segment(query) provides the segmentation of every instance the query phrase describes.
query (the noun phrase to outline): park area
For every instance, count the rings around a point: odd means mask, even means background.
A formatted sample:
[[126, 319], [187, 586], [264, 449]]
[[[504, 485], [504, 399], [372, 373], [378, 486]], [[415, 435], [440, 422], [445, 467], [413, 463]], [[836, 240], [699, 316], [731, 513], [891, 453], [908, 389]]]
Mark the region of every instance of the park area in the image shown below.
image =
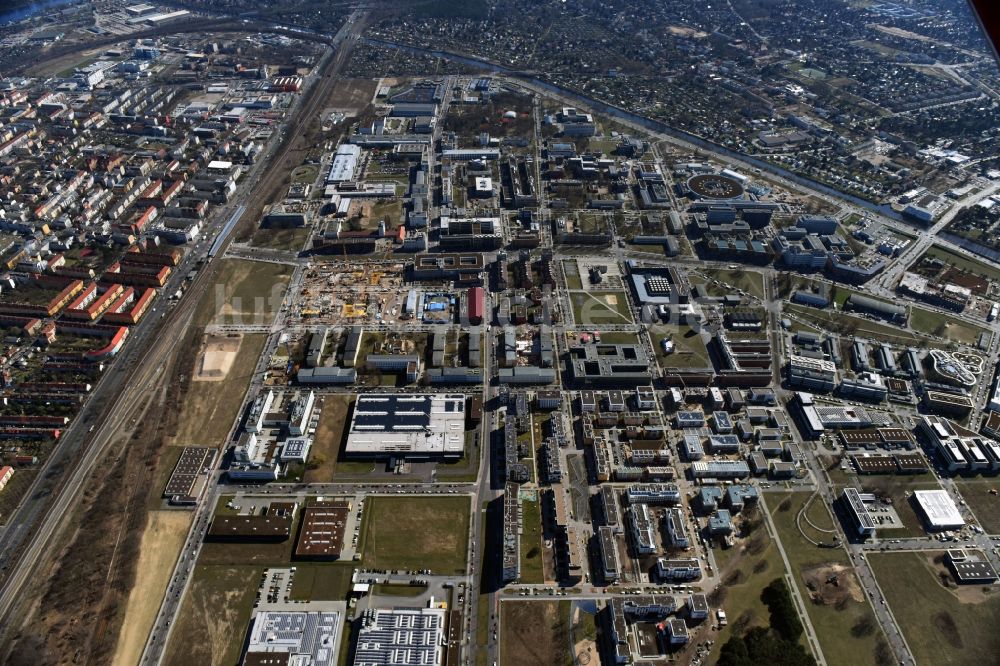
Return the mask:
[[471, 504], [467, 497], [396, 497], [378, 496], [367, 499], [364, 538], [364, 562], [369, 568], [384, 569], [429, 569], [435, 573], [444, 575], [465, 573]]
[[768, 610], [761, 598], [764, 588], [783, 573], [783, 565], [776, 545], [761, 522], [756, 520], [757, 525], [749, 535], [728, 549], [715, 549], [715, 558], [723, 584], [711, 593], [709, 601], [711, 606], [722, 608], [730, 618], [728, 626], [722, 628], [712, 649], [710, 662], [714, 663], [722, 646], [734, 635], [739, 635], [752, 628], [768, 626], [769, 620]]
[[618, 291], [591, 291], [589, 292], [571, 292], [570, 297], [572, 304], [574, 319], [577, 325], [624, 325], [632, 323], [629, 302], [624, 292]]
[[953, 666], [992, 663], [1000, 650], [1000, 634], [995, 630], [1000, 621], [1000, 590], [993, 586], [964, 586], [960, 588], [952, 581], [943, 563], [943, 551], [928, 552], [873, 553], [868, 556], [869, 563], [912, 652], [916, 663]]

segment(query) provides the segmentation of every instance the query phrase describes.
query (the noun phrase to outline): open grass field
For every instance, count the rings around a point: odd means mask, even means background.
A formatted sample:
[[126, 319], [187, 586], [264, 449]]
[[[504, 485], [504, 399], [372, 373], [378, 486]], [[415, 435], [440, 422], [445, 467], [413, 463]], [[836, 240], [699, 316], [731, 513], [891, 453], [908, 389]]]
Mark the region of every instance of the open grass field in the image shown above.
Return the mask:
[[262, 570], [258, 567], [208, 566], [199, 564], [195, 570], [164, 657], [165, 666], [189, 666], [193, 664], [219, 666], [228, 666], [237, 663], [248, 626], [254, 599]]
[[626, 294], [621, 291], [593, 291], [589, 292], [571, 292], [570, 296], [574, 319], [577, 325], [592, 325], [629, 324], [633, 323]]
[[925, 337], [916, 335], [898, 327], [830, 310], [821, 310], [804, 306], [790, 304], [785, 306], [785, 312], [798, 317], [820, 330], [837, 332], [845, 334], [864, 336], [878, 340], [908, 346], [913, 345], [922, 346], [947, 347], [946, 340]]
[[187, 511], [153, 511], [148, 514], [146, 526], [142, 536], [135, 582], [130, 592], [125, 610], [125, 617], [112, 662], [116, 666], [131, 666], [139, 662], [146, 639], [154, 621], [174, 567], [175, 562], [180, 553], [193, 515]]
[[952, 251], [937, 245], [932, 245], [916, 263], [918, 263], [925, 257], [937, 258], [961, 270], [968, 271], [987, 278], [993, 281], [1000, 281], [1000, 268], [985, 262]]
[[574, 663], [569, 641], [571, 623], [570, 614], [570, 601], [503, 601], [501, 605], [500, 615], [501, 645], [500, 663], [506, 666], [520, 666], [524, 664], [542, 664], [554, 666], [562, 666]]
[[194, 444], [216, 446], [223, 444], [243, 402], [244, 396], [249, 385], [258, 360], [266, 341], [266, 334], [245, 334], [242, 339], [238, 353], [226, 377], [220, 381], [202, 382], [191, 382], [179, 417], [174, 443], [180, 445]]
[[[808, 492], [768, 494], [767, 500], [768, 509], [792, 569], [791, 574], [807, 605], [807, 610], [826, 660], [830, 666], [841, 664], [852, 666], [875, 663], [884, 639], [874, 619], [874, 615], [851, 567], [847, 553], [839, 548], [822, 548], [812, 545], [799, 531], [796, 525], [796, 516], [810, 496]], [[816, 523], [823, 528], [833, 523], [828, 515], [826, 523]], [[836, 579], [836, 586], [829, 583], [830, 579]]]
[[730, 623], [721, 630], [711, 653], [710, 663], [714, 663], [720, 649], [736, 631], [743, 631], [758, 626], [768, 626], [768, 610], [759, 597], [763, 590], [774, 578], [782, 576], [783, 566], [777, 547], [768, 535], [763, 524], [745, 543], [729, 549], [715, 551], [716, 557], [723, 583], [712, 596], [712, 605], [725, 609]]
[[582, 289], [582, 280], [579, 271], [578, 263], [574, 260], [566, 260], [561, 262], [565, 279], [566, 288], [572, 290], [577, 290]]
[[[926, 553], [902, 553], [871, 553], [868, 559], [877, 580], [918, 664], [927, 664], [955, 666], [980, 664], [993, 661], [992, 655], [1000, 654], [1000, 634], [995, 630], [1000, 622], [1000, 589], [984, 595], [981, 587], [964, 588], [959, 592], [954, 585], [945, 589]], [[965, 601], [959, 595], [968, 595]]]
[[[310, 455], [310, 462], [303, 479], [307, 483], [331, 482], [339, 467], [338, 458], [346, 429], [349, 425], [347, 419], [353, 397], [345, 395], [328, 395], [321, 398], [322, 409]], [[373, 463], [366, 463], [369, 469], [373, 467]]]
[[965, 478], [957, 477], [955, 482], [968, 506], [972, 511], [986, 532], [990, 534], [1000, 534], [1000, 496], [989, 493], [991, 489], [1000, 489], [1000, 479], [988, 477]]
[[[656, 325], [651, 327], [649, 331], [657, 359], [661, 367], [701, 368], [712, 365], [706, 343], [699, 332], [686, 325]], [[662, 343], [667, 337], [674, 342], [674, 350], [669, 354], [664, 353]]]
[[310, 236], [310, 228], [289, 228], [287, 229], [259, 229], [251, 238], [251, 246], [280, 250], [299, 251]]
[[218, 265], [213, 280], [214, 284], [205, 293], [197, 308], [194, 324], [199, 327], [212, 323], [225, 324], [243, 324], [270, 323], [279, 309], [292, 271], [291, 267], [287, 265], [224, 258]]
[[764, 288], [763, 275], [757, 272], [739, 269], [724, 269], [722, 270], [704, 270], [705, 274], [719, 281], [720, 285], [707, 284], [706, 289], [710, 295], [721, 296], [731, 292], [731, 289], [743, 290], [750, 295], [762, 299], [764, 295]]
[[980, 335], [985, 329], [956, 319], [951, 315], [911, 306], [910, 311], [909, 324], [914, 330], [968, 345], [975, 345]]
[[295, 168], [292, 173], [292, 180], [294, 183], [309, 184], [309, 185], [314, 184], [318, 176], [318, 165], [306, 164]]
[[294, 600], [345, 600], [350, 592], [353, 569], [352, 563], [302, 563], [296, 562], [296, 571], [290, 594], [290, 598]]
[[523, 521], [523, 531], [520, 538], [521, 546], [521, 575], [520, 582], [526, 584], [540, 584], [544, 582], [544, 560], [542, 550], [542, 528], [540, 508], [538, 501], [522, 501]]
[[602, 344], [630, 344], [634, 345], [639, 343], [637, 334], [633, 333], [617, 331], [613, 331], [609, 332], [601, 332]]
[[440, 575], [465, 572], [471, 504], [467, 497], [393, 497], [379, 496], [368, 499], [365, 511], [367, 515], [363, 558], [367, 567], [391, 569], [415, 569], [428, 568]]

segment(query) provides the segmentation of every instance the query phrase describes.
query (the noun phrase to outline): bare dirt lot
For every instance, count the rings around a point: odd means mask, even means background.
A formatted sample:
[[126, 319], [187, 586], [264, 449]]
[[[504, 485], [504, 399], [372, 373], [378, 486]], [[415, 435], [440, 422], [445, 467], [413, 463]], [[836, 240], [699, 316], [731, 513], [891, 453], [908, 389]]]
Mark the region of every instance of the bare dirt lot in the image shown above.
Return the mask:
[[194, 444], [219, 445], [226, 437], [236, 416], [267, 337], [262, 334], [250, 334], [244, 336], [235, 359], [223, 381], [215, 382], [192, 382], [183, 403], [173, 441], [180, 445]]
[[858, 602], [864, 602], [864, 596], [856, 577], [849, 567], [841, 564], [828, 564], [809, 568], [803, 570], [802, 575], [812, 601], [819, 604], [836, 606], [851, 600]]
[[351, 111], [358, 112], [365, 109], [373, 100], [376, 90], [377, 81], [369, 79], [351, 79], [341, 79], [335, 89], [331, 107], [326, 110]]
[[112, 661], [113, 666], [129, 666], [138, 663], [149, 630], [153, 623], [176, 559], [181, 549], [191, 521], [191, 513], [187, 511], [151, 511], [148, 515], [146, 528], [142, 536], [135, 583], [129, 595], [125, 611], [128, 621], [124, 623]]
[[238, 354], [242, 338], [242, 334], [230, 334], [228, 335], [207, 335], [204, 340], [203, 347], [199, 355], [194, 376], [195, 381], [223, 381], [229, 373]]

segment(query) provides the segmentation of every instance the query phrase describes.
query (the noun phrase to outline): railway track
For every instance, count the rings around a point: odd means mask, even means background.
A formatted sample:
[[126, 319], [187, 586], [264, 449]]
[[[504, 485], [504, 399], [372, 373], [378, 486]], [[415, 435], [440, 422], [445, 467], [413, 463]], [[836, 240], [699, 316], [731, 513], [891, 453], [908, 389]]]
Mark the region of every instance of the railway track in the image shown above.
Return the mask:
[[[0, 554], [0, 626], [11, 626], [11, 613], [25, 596], [26, 587], [49, 555], [54, 539], [68, 526], [88, 481], [111, 450], [123, 428], [142, 417], [145, 400], [137, 398], [164, 388], [172, 376], [172, 361], [184, 341], [200, 301], [214, 282], [217, 263], [245, 222], [233, 226], [222, 243], [217, 256], [209, 259], [190, 284], [184, 296], [163, 321], [151, 320], [133, 330], [133, 339], [126, 342], [126, 351], [115, 360], [95, 392], [100, 394], [87, 403], [66, 432], [26, 496], [36, 502], [51, 498], [47, 506], [31, 503], [29, 511], [23, 503], [1, 539]], [[332, 92], [337, 80], [335, 74], [345, 61], [346, 49], [337, 49], [327, 53], [320, 67], [320, 77], [305, 93], [286, 128], [283, 138], [263, 166], [263, 175], [259, 181], [251, 184], [241, 205], [256, 215], [280, 187], [286, 173], [285, 164], [298, 148], [294, 147], [304, 124], [316, 119]], [[204, 24], [187, 31], [220, 29], [219, 24]], [[254, 24], [239, 24], [232, 26], [243, 31], [258, 29]], [[76, 48], [92, 48], [98, 44], [87, 44]], [[93, 433], [88, 427], [98, 426]]]

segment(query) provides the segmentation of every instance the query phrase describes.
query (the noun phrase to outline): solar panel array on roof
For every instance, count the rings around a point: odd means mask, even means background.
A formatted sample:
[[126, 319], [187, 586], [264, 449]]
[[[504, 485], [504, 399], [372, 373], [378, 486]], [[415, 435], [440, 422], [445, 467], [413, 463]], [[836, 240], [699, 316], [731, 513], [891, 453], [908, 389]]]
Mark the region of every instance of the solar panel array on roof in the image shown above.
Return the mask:
[[444, 636], [445, 613], [444, 609], [422, 608], [399, 608], [395, 609], [370, 609], [362, 615], [361, 627], [358, 636], [354, 662], [354, 666], [440, 666], [443, 661], [442, 644]]
[[211, 466], [215, 456], [215, 450], [207, 447], [185, 447], [181, 454], [162, 495], [167, 498], [176, 497], [188, 497], [192, 495], [199, 476], [205, 468]]

